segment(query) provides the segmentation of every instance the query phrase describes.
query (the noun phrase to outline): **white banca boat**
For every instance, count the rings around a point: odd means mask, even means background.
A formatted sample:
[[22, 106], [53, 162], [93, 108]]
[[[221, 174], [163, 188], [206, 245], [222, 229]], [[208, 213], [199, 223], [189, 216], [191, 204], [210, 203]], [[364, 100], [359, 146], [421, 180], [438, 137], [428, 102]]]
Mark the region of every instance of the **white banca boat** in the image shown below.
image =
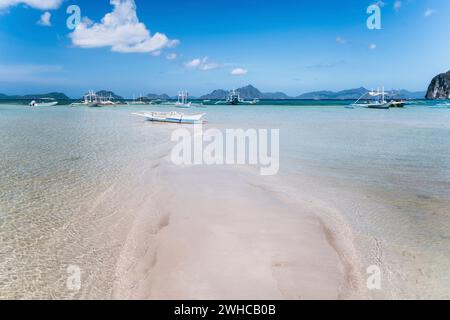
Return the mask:
[[186, 91], [180, 91], [178, 95], [178, 100], [175, 104], [175, 107], [180, 108], [189, 108], [193, 105], [192, 104], [191, 102], [188, 102], [189, 97], [189, 93]]
[[98, 97], [95, 105], [92, 106], [94, 107], [100, 107], [117, 106], [118, 104], [112, 96], [108, 97], [110, 98], [102, 97]]
[[71, 106], [74, 107], [95, 107], [98, 101], [98, 97], [94, 91], [92, 90], [91, 90], [86, 94], [85, 94], [82, 101], [78, 103], [72, 103]]
[[[366, 93], [359, 98], [356, 102], [351, 105], [353, 107], [363, 107], [371, 109], [389, 109], [394, 106], [393, 102], [389, 102], [385, 100], [385, 98], [387, 94], [384, 90], [384, 86], [381, 91], [378, 87], [377, 91], [372, 90], [371, 92]], [[367, 95], [369, 95], [372, 99], [372, 100], [365, 103], [358, 103]]]
[[231, 90], [228, 95], [225, 101], [218, 101], [214, 104], [219, 105], [239, 105], [243, 104], [250, 105], [255, 105], [259, 102], [258, 98], [251, 101], [247, 101], [241, 98], [239, 92], [235, 90]]
[[171, 123], [192, 124], [199, 124], [204, 123], [203, 118], [206, 114], [186, 114], [178, 112], [147, 112], [143, 113], [132, 113], [134, 115], [146, 118], [148, 121], [161, 122]]
[[33, 100], [29, 105], [29, 106], [34, 107], [49, 107], [56, 106], [58, 103], [59, 102], [52, 98], [39, 98], [41, 99]]

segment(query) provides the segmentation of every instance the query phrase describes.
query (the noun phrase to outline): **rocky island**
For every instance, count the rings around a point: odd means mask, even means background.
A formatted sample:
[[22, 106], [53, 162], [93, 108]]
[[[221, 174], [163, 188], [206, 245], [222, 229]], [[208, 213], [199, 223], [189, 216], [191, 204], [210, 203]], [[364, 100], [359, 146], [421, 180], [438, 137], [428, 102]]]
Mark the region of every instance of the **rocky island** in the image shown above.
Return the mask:
[[440, 74], [434, 78], [429, 86], [426, 97], [428, 99], [450, 99], [450, 71], [446, 72], [448, 73], [444, 73]]

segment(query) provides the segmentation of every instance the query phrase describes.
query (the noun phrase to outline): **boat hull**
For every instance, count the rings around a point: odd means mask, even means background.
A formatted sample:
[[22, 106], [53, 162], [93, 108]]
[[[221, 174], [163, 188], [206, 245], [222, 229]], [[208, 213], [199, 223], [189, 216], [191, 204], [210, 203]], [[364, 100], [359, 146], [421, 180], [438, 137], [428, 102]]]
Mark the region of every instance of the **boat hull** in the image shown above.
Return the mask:
[[187, 109], [185, 108], [190, 108], [192, 105], [192, 103], [182, 104], [184, 103], [177, 103], [176, 102], [175, 107], [179, 108], [183, 108]]
[[90, 107], [113, 107], [117, 105], [118, 104], [112, 103], [97, 103], [95, 104], [94, 104]]
[[93, 107], [97, 104], [93, 103], [73, 103], [72, 102], [71, 107]]
[[57, 102], [53, 102], [49, 103], [35, 103], [29, 106], [34, 107], [52, 107], [57, 105], [59, 103]]
[[203, 123], [203, 120], [204, 114], [187, 115], [180, 113], [149, 113], [139, 114], [135, 113], [134, 115], [140, 116], [146, 118], [147, 121], [156, 122], [172, 123], [185, 124], [199, 124]]
[[375, 109], [386, 110], [390, 109], [390, 105], [369, 105], [371, 106], [367, 106], [366, 108], [371, 109]]
[[370, 109], [376, 109], [387, 110], [391, 108], [392, 106], [392, 104], [390, 103], [376, 103], [372, 104], [354, 104], [350, 106], [357, 107], [362, 107]]

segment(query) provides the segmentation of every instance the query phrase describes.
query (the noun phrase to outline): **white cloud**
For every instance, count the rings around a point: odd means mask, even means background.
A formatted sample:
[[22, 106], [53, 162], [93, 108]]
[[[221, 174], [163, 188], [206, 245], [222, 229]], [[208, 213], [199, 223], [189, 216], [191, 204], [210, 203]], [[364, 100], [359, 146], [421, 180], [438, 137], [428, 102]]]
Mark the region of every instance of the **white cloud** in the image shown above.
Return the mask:
[[345, 44], [346, 42], [346, 40], [341, 37], [337, 37], [336, 39], [336, 43], [341, 44]]
[[373, 50], [377, 48], [377, 45], [375, 44], [370, 44], [369, 47], [369, 49]]
[[397, 0], [394, 2], [394, 9], [395, 11], [399, 11], [401, 8], [403, 3], [401, 2], [403, 1]]
[[248, 70], [241, 68], [236, 68], [231, 71], [231, 75], [238, 76], [246, 75], [248, 72]]
[[428, 8], [425, 12], [424, 15], [425, 18], [429, 17], [437, 12], [436, 11], [436, 10]]
[[61, 4], [64, 0], [0, 0], [0, 9], [5, 9], [9, 7], [15, 6], [19, 4], [23, 4], [31, 7], [36, 9], [45, 10], [58, 9]]
[[204, 59], [197, 58], [192, 60], [185, 63], [184, 64], [186, 68], [193, 69], [197, 69], [205, 71], [217, 69], [219, 66], [219, 64], [213, 62], [209, 62], [209, 58], [207, 57], [202, 58]]
[[134, 0], [111, 0], [110, 3], [114, 7], [112, 12], [105, 15], [102, 19], [100, 23], [93, 23], [85, 18], [70, 35], [73, 45], [83, 48], [92, 48], [111, 47], [111, 51], [125, 53], [151, 53], [160, 51], [166, 48], [174, 47], [179, 44], [179, 40], [171, 40], [164, 34], [158, 32], [152, 35], [145, 25], [139, 21], [136, 11], [136, 6]]
[[51, 26], [51, 14], [50, 12], [46, 12], [42, 14], [39, 21], [37, 23], [42, 26]]
[[177, 54], [175, 53], [169, 53], [171, 54], [167, 54], [166, 57], [167, 60], [173, 60], [177, 59]]

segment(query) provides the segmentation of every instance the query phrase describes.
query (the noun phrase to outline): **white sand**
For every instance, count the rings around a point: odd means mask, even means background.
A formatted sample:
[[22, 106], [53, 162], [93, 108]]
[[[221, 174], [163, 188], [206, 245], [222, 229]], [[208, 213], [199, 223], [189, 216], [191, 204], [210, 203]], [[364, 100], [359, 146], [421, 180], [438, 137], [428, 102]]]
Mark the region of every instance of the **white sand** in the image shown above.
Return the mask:
[[118, 264], [114, 298], [151, 299], [334, 299], [361, 298], [365, 294], [360, 285], [361, 281], [351, 260], [345, 252], [344, 244], [337, 241], [334, 233], [327, 228], [311, 206], [285, 201], [283, 197], [264, 187], [253, 183], [245, 172], [235, 168], [201, 167], [179, 168], [166, 163], [158, 168], [160, 189], [153, 197], [141, 205]]

